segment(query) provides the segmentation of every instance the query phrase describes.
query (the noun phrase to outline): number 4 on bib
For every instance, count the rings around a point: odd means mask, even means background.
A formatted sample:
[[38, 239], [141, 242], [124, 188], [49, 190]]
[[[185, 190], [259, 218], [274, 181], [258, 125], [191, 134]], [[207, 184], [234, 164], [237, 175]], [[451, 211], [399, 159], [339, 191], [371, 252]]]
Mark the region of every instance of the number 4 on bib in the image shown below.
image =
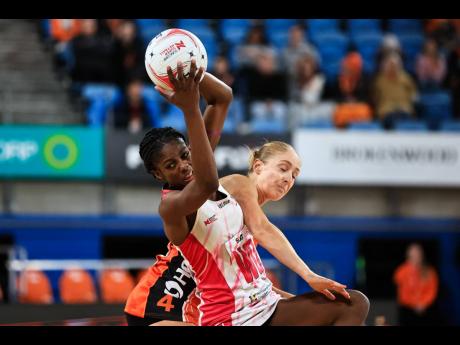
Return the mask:
[[157, 306], [165, 308], [165, 311], [168, 312], [175, 307], [174, 306], [172, 303], [173, 296], [166, 294], [157, 302]]

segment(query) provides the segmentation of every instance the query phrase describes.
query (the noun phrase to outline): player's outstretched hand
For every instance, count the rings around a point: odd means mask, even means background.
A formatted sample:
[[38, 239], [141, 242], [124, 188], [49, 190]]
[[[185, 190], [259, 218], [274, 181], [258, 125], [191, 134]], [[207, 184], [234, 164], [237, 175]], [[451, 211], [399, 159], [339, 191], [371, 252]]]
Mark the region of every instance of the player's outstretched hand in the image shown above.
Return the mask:
[[167, 69], [169, 79], [174, 88], [174, 91], [167, 91], [157, 86], [154, 88], [165, 98], [171, 103], [177, 106], [184, 111], [194, 108], [199, 107], [200, 94], [199, 91], [199, 86], [204, 70], [201, 66], [197, 71], [196, 61], [193, 59], [191, 62], [190, 72], [186, 77], [184, 74], [184, 68], [182, 62], [178, 61], [176, 70], [173, 70], [169, 65]]
[[321, 276], [314, 273], [312, 273], [309, 278], [307, 282], [314, 290], [325, 295], [328, 298], [332, 300], [337, 299], [331, 291], [334, 291], [344, 296], [345, 298], [350, 299], [349, 293], [345, 290], [346, 286], [335, 281]]

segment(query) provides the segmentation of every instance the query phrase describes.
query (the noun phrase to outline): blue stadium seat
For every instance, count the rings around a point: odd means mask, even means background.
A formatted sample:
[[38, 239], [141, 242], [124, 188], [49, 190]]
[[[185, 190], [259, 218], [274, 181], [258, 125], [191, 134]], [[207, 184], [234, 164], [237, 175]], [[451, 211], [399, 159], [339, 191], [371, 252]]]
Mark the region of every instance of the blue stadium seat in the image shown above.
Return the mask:
[[307, 29], [309, 36], [313, 36], [319, 34], [331, 33], [335, 33], [340, 31], [339, 23], [339, 19], [307, 19], [306, 21]]
[[41, 22], [40, 23], [43, 33], [45, 39], [50, 39], [51, 37], [51, 26], [50, 19], [43, 19], [39, 21]]
[[86, 83], [82, 88], [82, 96], [87, 99], [91, 101], [98, 99], [102, 99], [109, 103], [109, 104], [113, 104], [121, 99], [122, 95], [120, 89], [116, 85], [110, 84], [90, 83]]
[[107, 102], [102, 99], [96, 99], [90, 103], [86, 111], [86, 115], [89, 126], [96, 127], [103, 127], [106, 122], [109, 109]]
[[92, 126], [103, 126], [106, 120], [108, 111], [116, 104], [122, 100], [122, 92], [117, 86], [109, 84], [88, 83], [82, 86], [81, 94], [83, 98], [89, 101], [88, 108], [86, 114], [88, 119], [88, 123]]
[[159, 123], [159, 127], [165, 127], [170, 126], [183, 133], [185, 133], [186, 129], [186, 126], [182, 111], [177, 107], [171, 104], [167, 104], [170, 106], [166, 112], [160, 119]]
[[161, 102], [163, 102], [162, 96], [155, 90], [153, 85], [144, 85], [142, 92], [142, 96], [145, 101], [149, 117], [151, 121], [152, 127], [159, 127], [160, 123], [161, 111]]
[[389, 31], [398, 35], [401, 34], [406, 34], [410, 33], [423, 34], [423, 28], [422, 23], [420, 19], [390, 19], [388, 25], [388, 27]]
[[340, 69], [340, 64], [347, 51], [349, 40], [347, 36], [341, 33], [329, 33], [312, 37], [312, 42], [317, 46], [321, 59], [321, 69], [325, 74], [328, 82], [335, 80]]
[[288, 131], [286, 121], [281, 120], [269, 119], [261, 119], [255, 118], [250, 121], [250, 127], [252, 132], [257, 133], [284, 133]]
[[445, 132], [460, 132], [460, 121], [445, 120], [440, 123], [439, 130]]
[[324, 74], [326, 78], [326, 83], [332, 83], [336, 82], [339, 72], [340, 74], [341, 63], [343, 56], [342, 57], [338, 57], [334, 60], [323, 61], [321, 65], [321, 70]]
[[222, 19], [220, 23], [220, 29], [222, 37], [227, 42], [232, 45], [239, 44], [243, 42], [249, 29], [251, 26], [251, 21], [248, 19]]
[[398, 131], [428, 131], [428, 125], [425, 121], [413, 120], [396, 120], [394, 124], [394, 129]]
[[348, 30], [349, 34], [353, 37], [356, 35], [360, 35], [366, 33], [373, 33], [382, 34], [382, 26], [381, 19], [348, 19], [347, 23], [348, 25]]
[[376, 55], [378, 51], [382, 41], [383, 35], [376, 32], [372, 32], [368, 33], [364, 33], [355, 35], [352, 39], [358, 51], [361, 55], [363, 60], [363, 68], [366, 73], [371, 73], [375, 71]]
[[425, 39], [424, 34], [410, 33], [401, 34], [397, 36], [401, 44], [402, 50], [404, 54], [405, 59], [404, 60], [404, 65], [407, 70], [411, 73], [415, 73], [415, 65], [417, 56], [422, 50]]
[[452, 97], [450, 93], [446, 91], [438, 91], [434, 92], [428, 92], [420, 94], [419, 102], [420, 108], [420, 116], [428, 122], [430, 126], [436, 128], [443, 121], [448, 120], [453, 118], [453, 114]]
[[343, 33], [338, 32], [334, 33], [324, 33], [312, 35], [310, 39], [314, 45], [315, 44], [320, 50], [323, 47], [329, 47], [334, 48], [340, 50], [344, 52], [347, 50], [349, 43], [349, 37]]
[[267, 36], [270, 43], [272, 45], [276, 48], [280, 50], [286, 47], [289, 41], [289, 29], [284, 29], [280, 30], [274, 30], [270, 32], [267, 32]]
[[165, 26], [165, 22], [164, 19], [136, 19], [135, 22], [138, 28], [148, 27], [153, 26]]
[[296, 19], [267, 19], [265, 20], [265, 24], [266, 32], [268, 33], [272, 31], [287, 30], [288, 30], [293, 26], [299, 23]]
[[348, 125], [348, 130], [367, 131], [379, 131], [383, 130], [383, 129], [380, 123], [372, 121], [373, 122], [353, 122]]
[[177, 19], [175, 23], [176, 27], [179, 28], [191, 31], [193, 32], [194, 28], [209, 27], [209, 20], [207, 19]]
[[154, 21], [152, 22], [148, 22], [141, 24], [143, 25], [138, 25], [138, 29], [139, 35], [143, 42], [146, 47], [150, 41], [157, 35], [168, 28], [166, 26], [163, 21]]
[[230, 105], [228, 112], [227, 117], [224, 124], [223, 131], [225, 133], [232, 133], [236, 131], [239, 125], [243, 120], [244, 119], [244, 115], [243, 104], [241, 99], [237, 97], [235, 97]]

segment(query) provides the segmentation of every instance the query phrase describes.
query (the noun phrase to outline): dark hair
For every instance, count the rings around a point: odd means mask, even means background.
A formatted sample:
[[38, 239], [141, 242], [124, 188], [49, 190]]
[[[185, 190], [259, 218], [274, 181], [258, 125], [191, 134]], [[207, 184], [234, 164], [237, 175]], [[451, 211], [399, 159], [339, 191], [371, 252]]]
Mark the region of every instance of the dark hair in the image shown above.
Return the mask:
[[181, 139], [186, 142], [185, 136], [181, 133], [171, 127], [166, 127], [162, 128], [152, 128], [145, 134], [143, 139], [140, 144], [139, 153], [144, 163], [144, 165], [148, 173], [151, 173], [155, 166], [154, 160], [158, 155], [164, 145], [175, 140]]

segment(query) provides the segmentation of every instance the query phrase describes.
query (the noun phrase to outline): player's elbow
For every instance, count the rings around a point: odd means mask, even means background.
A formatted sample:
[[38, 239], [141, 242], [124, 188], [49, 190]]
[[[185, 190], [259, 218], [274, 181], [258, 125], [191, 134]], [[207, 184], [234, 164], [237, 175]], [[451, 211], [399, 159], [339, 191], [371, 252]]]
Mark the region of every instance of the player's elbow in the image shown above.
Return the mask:
[[225, 84], [223, 84], [222, 89], [222, 91], [220, 97], [220, 102], [224, 104], [230, 104], [233, 100], [233, 92], [232, 88]]
[[221, 82], [220, 84], [219, 82], [219, 87], [215, 94], [213, 98], [208, 100], [208, 104], [229, 106], [230, 104], [233, 100], [233, 93], [232, 88], [225, 84], [225, 83]]

